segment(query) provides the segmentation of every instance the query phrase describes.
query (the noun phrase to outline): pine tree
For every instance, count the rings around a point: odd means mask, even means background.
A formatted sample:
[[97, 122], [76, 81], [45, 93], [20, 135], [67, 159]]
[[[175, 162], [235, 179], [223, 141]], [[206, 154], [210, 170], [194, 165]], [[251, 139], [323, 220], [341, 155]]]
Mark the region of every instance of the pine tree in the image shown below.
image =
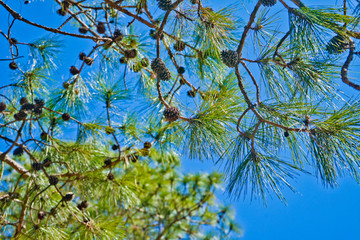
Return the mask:
[[[17, 239], [173, 239], [180, 238], [229, 239], [240, 232], [228, 207], [219, 206], [213, 191], [221, 183], [220, 174], [180, 174], [179, 167], [182, 158], [213, 161], [222, 167], [229, 194], [237, 198], [247, 192], [253, 197], [265, 200], [268, 192], [285, 201], [282, 191], [285, 186], [292, 189], [291, 180], [302, 173], [314, 174], [327, 186], [335, 187], [340, 176], [347, 175], [359, 180], [360, 133], [359, 101], [346, 94], [351, 89], [360, 90], [353, 70], [357, 39], [360, 39], [359, 18], [360, 5], [344, 0], [341, 5], [330, 8], [313, 7], [314, 1], [286, 0], [249, 1], [242, 5], [230, 5], [218, 10], [201, 0], [152, 1], [142, 0], [55, 1], [57, 5], [47, 24], [22, 16], [18, 5], [0, 0], [1, 9], [10, 14], [8, 29], [1, 29], [2, 38], [9, 46], [9, 56], [1, 59], [11, 71], [12, 79], [0, 84], [1, 171], [0, 220], [3, 235]], [[79, 49], [64, 73], [57, 70], [58, 64], [68, 62], [58, 58], [60, 50], [65, 49], [63, 38], [76, 38], [92, 45], [89, 49]], [[50, 34], [28, 43], [12, 33], [21, 25], [35, 27]], [[249, 7], [250, 16], [239, 21], [239, 12]], [[63, 19], [61, 26], [51, 26], [52, 19]], [[275, 16], [280, 7], [289, 14]]]

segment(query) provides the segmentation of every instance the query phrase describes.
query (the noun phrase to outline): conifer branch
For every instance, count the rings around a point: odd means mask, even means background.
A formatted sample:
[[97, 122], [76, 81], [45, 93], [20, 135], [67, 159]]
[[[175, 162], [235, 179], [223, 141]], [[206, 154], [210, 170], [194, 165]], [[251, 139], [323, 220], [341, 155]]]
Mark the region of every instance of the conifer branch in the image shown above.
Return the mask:
[[[28, 170], [27, 170], [21, 165], [7, 155], [2, 152], [0, 152], [0, 158], [1, 162], [5, 162], [7, 164], [19, 173], [22, 174], [23, 174], [24, 178], [27, 178], [31, 176], [31, 175]], [[1, 135], [0, 137], [1, 139]]]
[[349, 40], [349, 54], [343, 66], [342, 65], [341, 73], [341, 77], [343, 82], [348, 85], [357, 90], [360, 90], [360, 85], [356, 84], [349, 80], [348, 75], [348, 69], [351, 62], [352, 62], [355, 49], [355, 43], [351, 40]]
[[241, 38], [240, 42], [237, 49], [237, 54], [238, 52], [239, 58], [240, 58], [242, 54], [242, 50], [244, 46], [246, 38], [248, 33], [251, 28], [251, 26], [255, 20], [256, 15], [258, 11], [259, 10], [261, 5], [261, 1], [258, 1], [255, 7], [250, 16], [250, 18], [247, 24], [244, 29], [244, 31]]
[[110, 40], [107, 38], [90, 36], [86, 35], [77, 34], [66, 32], [53, 28], [52, 28], [38, 24], [24, 18], [18, 13], [11, 8], [2, 1], [4, 0], [0, 0], [0, 5], [1, 5], [16, 19], [20, 21], [24, 22], [28, 24], [45, 30], [51, 32], [69, 36], [87, 39], [90, 39], [94, 41], [106, 40]]

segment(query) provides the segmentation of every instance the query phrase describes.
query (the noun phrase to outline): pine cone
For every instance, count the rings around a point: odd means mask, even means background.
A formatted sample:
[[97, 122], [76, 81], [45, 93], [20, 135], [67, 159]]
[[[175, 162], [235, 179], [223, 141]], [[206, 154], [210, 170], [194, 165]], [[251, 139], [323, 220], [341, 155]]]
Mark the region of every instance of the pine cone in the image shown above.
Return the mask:
[[192, 90], [189, 90], [187, 93], [187, 94], [189, 97], [194, 98], [196, 95], [196, 91]]
[[37, 162], [33, 162], [35, 163], [32, 163], [32, 168], [34, 171], [38, 171], [41, 170], [42, 166], [42, 163]]
[[87, 208], [89, 204], [87, 204], [89, 203], [85, 200], [83, 201], [77, 205], [77, 207], [81, 212], [82, 210]]
[[151, 69], [157, 74], [161, 73], [166, 67], [165, 63], [163, 62], [161, 58], [156, 58], [152, 60], [151, 65]]
[[14, 119], [17, 121], [25, 120], [27, 116], [27, 113], [24, 111], [20, 110], [18, 113], [14, 114]]
[[132, 59], [136, 57], [137, 55], [137, 51], [136, 49], [133, 49], [129, 50], [125, 50], [124, 52], [124, 56], [129, 59]]
[[260, 1], [263, 6], [270, 7], [276, 4], [277, 2], [277, 0], [260, 0]]
[[70, 69], [70, 73], [73, 75], [79, 74], [80, 72], [78, 68], [74, 66], [71, 66]]
[[86, 57], [86, 54], [82, 52], [79, 54], [79, 59], [82, 60], [84, 60], [84, 57]]
[[20, 105], [23, 105], [29, 102], [29, 101], [26, 97], [22, 97], [20, 100]]
[[33, 113], [37, 115], [41, 115], [43, 113], [43, 109], [40, 107], [35, 107], [35, 110], [34, 108]]
[[35, 99], [34, 101], [36, 106], [34, 107], [42, 107], [46, 104], [45, 103], [43, 99]]
[[152, 145], [151, 142], [145, 142], [144, 144], [144, 148], [147, 149], [151, 148]]
[[21, 147], [17, 147], [13, 152], [14, 157], [15, 156], [19, 156], [23, 155], [24, 151], [25, 150]]
[[86, 64], [90, 66], [91, 65], [94, 63], [94, 59], [90, 57], [86, 57], [86, 55], [83, 59]]
[[88, 28], [82, 27], [81, 27], [78, 29], [79, 33], [84, 34], [86, 34], [88, 30], [86, 29]]
[[120, 59], [120, 63], [123, 64], [127, 63], [127, 61], [126, 57], [121, 57]]
[[62, 115], [62, 119], [65, 121], [69, 121], [70, 119], [71, 118], [69, 113], [63, 113]]
[[158, 74], [158, 77], [160, 80], [167, 81], [171, 79], [171, 74], [170, 72], [166, 67], [163, 71]]
[[148, 58], [142, 58], [141, 61], [141, 65], [144, 67], [148, 67], [150, 63]]
[[0, 102], [0, 113], [6, 110], [7, 107], [5, 103], [4, 102]]
[[34, 111], [35, 105], [31, 103], [27, 103], [23, 105], [22, 104], [20, 111], [31, 112], [33, 109]]
[[113, 181], [115, 177], [114, 176], [112, 173], [110, 173], [107, 175], [107, 179], [112, 181], [112, 179]]
[[177, 69], [177, 72], [180, 74], [184, 74], [185, 72], [185, 68], [181, 66]]
[[329, 42], [326, 47], [326, 50], [331, 54], [339, 54], [345, 51], [347, 46], [348, 46], [348, 39], [344, 36], [340, 35], [336, 35], [338, 36], [333, 37]]
[[69, 192], [64, 195], [62, 200], [65, 201], [72, 201], [73, 200], [75, 196], [73, 192]]
[[221, 53], [221, 58], [223, 63], [229, 67], [235, 67], [238, 63], [238, 53], [236, 51], [228, 50], [223, 50]]
[[110, 158], [106, 158], [104, 162], [105, 166], [107, 166], [111, 165], [112, 162]]
[[16, 70], [18, 67], [16, 63], [17, 62], [12, 62], [9, 64], [9, 68], [12, 70]]
[[186, 45], [185, 44], [183, 41], [178, 41], [180, 40], [176, 41], [175, 45], [174, 43], [174, 48], [175, 50], [180, 52], [184, 50]]
[[158, 0], [158, 7], [163, 10], [166, 11], [172, 10], [173, 8], [172, 1], [170, 0]]
[[180, 116], [180, 112], [179, 112], [178, 108], [174, 107], [170, 107], [166, 109], [165, 109], [163, 113], [164, 116], [166, 121], [172, 122], [178, 120]]
[[116, 29], [113, 34], [113, 41], [120, 41], [122, 40], [124, 36], [120, 30], [118, 29]]
[[47, 214], [43, 211], [39, 211], [37, 215], [38, 219], [41, 220], [45, 219], [46, 215]]
[[57, 184], [59, 180], [57, 179], [59, 178], [53, 175], [50, 175], [48, 179], [49, 180], [49, 184], [52, 185], [56, 185]]
[[105, 28], [105, 24], [103, 22], [99, 22], [97, 26], [97, 32], [100, 34], [104, 34], [106, 29]]

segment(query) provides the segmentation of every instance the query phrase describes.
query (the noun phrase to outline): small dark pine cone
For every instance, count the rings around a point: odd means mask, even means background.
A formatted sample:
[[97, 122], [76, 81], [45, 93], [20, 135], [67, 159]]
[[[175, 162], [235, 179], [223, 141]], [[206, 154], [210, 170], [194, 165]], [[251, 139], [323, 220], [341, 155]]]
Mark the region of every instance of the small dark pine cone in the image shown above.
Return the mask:
[[48, 134], [46, 132], [42, 132], [40, 135], [40, 137], [43, 141], [47, 141], [48, 137]]
[[120, 41], [122, 40], [124, 35], [122, 33], [119, 29], [116, 29], [113, 34], [113, 40], [116, 41]]
[[136, 57], [137, 55], [137, 51], [136, 49], [133, 49], [129, 50], [125, 50], [124, 52], [124, 56], [129, 59], [132, 59]]
[[27, 113], [23, 111], [19, 111], [18, 113], [14, 114], [14, 119], [17, 121], [25, 120], [27, 116]]
[[177, 72], [180, 74], [184, 74], [185, 72], [185, 68], [181, 66], [177, 69]]
[[39, 230], [40, 229], [39, 225], [35, 224], [33, 227], [35, 231]]
[[135, 163], [136, 161], [137, 163], [137, 161], [139, 158], [140, 157], [136, 154], [132, 154], [128, 156], [131, 161]]
[[24, 97], [23, 96], [20, 100], [20, 105], [23, 105], [29, 102], [28, 98]]
[[84, 57], [84, 61], [86, 64], [90, 66], [91, 65], [94, 63], [94, 59], [90, 57]]
[[168, 11], [173, 9], [172, 1], [170, 0], [158, 0], [158, 6], [161, 10]]
[[110, 181], [114, 180], [115, 177], [114, 176], [112, 173], [110, 173], [107, 175], [107, 179], [112, 180]]
[[31, 112], [33, 109], [34, 111], [35, 105], [31, 103], [27, 103], [21, 106], [21, 111], [24, 111]]
[[30, 1], [26, 0], [24, 2], [24, 4], [29, 4], [29, 2]]
[[77, 208], [82, 211], [83, 210], [87, 208], [89, 204], [87, 204], [89, 203], [85, 200], [83, 201], [77, 205]]
[[89, 205], [88, 201], [84, 200], [79, 204], [81, 205], [83, 209], [86, 209]]
[[161, 58], [156, 58], [152, 60], [151, 65], [151, 69], [157, 74], [161, 73], [166, 67], [165, 63], [163, 62]]
[[73, 200], [75, 196], [73, 192], [69, 192], [64, 195], [62, 200], [65, 201], [72, 201]]
[[77, 207], [81, 212], [83, 209], [80, 203], [79, 205], [78, 203]]
[[339, 54], [345, 51], [347, 46], [348, 46], [348, 39], [344, 36], [340, 35], [336, 35], [338, 36], [333, 37], [329, 42], [326, 47], [326, 50], [331, 54]]
[[18, 42], [16, 38], [11, 38], [10, 41], [11, 44], [17, 44]]
[[[157, 35], [158, 35], [157, 31], [153, 29], [151, 29], [150, 32], [150, 37], [153, 39], [157, 39]], [[161, 33], [160, 38], [160, 40], [163, 40], [164, 35], [165, 34]]]
[[170, 107], [166, 109], [165, 109], [163, 113], [164, 116], [166, 121], [173, 122], [179, 119], [180, 115], [180, 112], [178, 108], [174, 107]]
[[33, 162], [35, 163], [32, 163], [32, 168], [34, 171], [38, 171], [41, 170], [42, 166], [42, 163], [37, 162]]
[[114, 150], [114, 151], [118, 149], [120, 147], [116, 144], [112, 145], [112, 150]]
[[70, 5], [70, 2], [66, 0], [63, 0], [61, 3], [63, 9], [67, 9], [65, 10], [69, 9]]
[[187, 94], [189, 97], [194, 98], [196, 95], [196, 91], [192, 90], [189, 90], [187, 93]]
[[183, 41], [178, 41], [180, 40], [176, 41], [175, 45], [174, 43], [174, 48], [175, 50], [180, 52], [184, 50], [186, 45], [185, 44]]
[[45, 219], [46, 215], [47, 214], [43, 211], [39, 211], [37, 215], [38, 219], [41, 220]]
[[190, 0], [192, 4], [197, 4], [198, 2], [198, 0]]
[[260, 1], [263, 6], [270, 7], [276, 4], [277, 0], [260, 0]]
[[42, 163], [42, 166], [46, 168], [50, 167], [51, 161], [52, 160], [48, 157], [44, 159]]
[[144, 144], [144, 148], [147, 149], [151, 148], [152, 145], [151, 142], [145, 142]]
[[18, 67], [16, 63], [17, 62], [12, 62], [9, 64], [9, 68], [12, 70], [16, 70]]
[[45, 104], [44, 100], [42, 99], [36, 99], [34, 100], [36, 107], [43, 107]]
[[48, 179], [49, 180], [49, 184], [52, 185], [56, 185], [57, 184], [59, 180], [57, 179], [59, 178], [53, 175], [50, 175]]
[[41, 115], [43, 113], [43, 109], [40, 107], [35, 107], [35, 110], [34, 108], [33, 113], [37, 115]]
[[79, 74], [79, 72], [80, 72], [78, 68], [74, 66], [71, 66], [70, 69], [70, 73], [73, 75]]
[[221, 58], [223, 63], [229, 67], [235, 67], [238, 63], [238, 53], [236, 51], [228, 50], [223, 50], [221, 53]]
[[65, 16], [67, 13], [68, 12], [63, 9], [61, 8], [57, 10], [57, 14], [59, 14], [61, 16]]
[[18, 147], [13, 151], [13, 155], [16, 156], [20, 156], [24, 153], [24, 149], [22, 147]]
[[186, 83], [184, 80], [184, 79], [181, 78], [179, 82], [180, 82], [181, 85], [187, 84]]
[[167, 81], [171, 79], [171, 75], [170, 71], [166, 68], [165, 67], [164, 71], [160, 72], [158, 75], [158, 77], [160, 80]]
[[70, 114], [68, 113], [63, 113], [62, 115], [62, 119], [65, 121], [69, 121], [70, 119]]
[[150, 63], [148, 58], [142, 58], [141, 61], [141, 65], [144, 67], [148, 67]]
[[285, 131], [284, 134], [285, 137], [289, 137], [289, 132], [287, 131]]
[[7, 107], [5, 103], [4, 102], [0, 102], [0, 113], [6, 110]]
[[103, 22], [99, 22], [97, 26], [97, 32], [100, 34], [104, 34], [106, 29], [105, 28], [105, 24]]
[[111, 165], [112, 162], [110, 158], [106, 158], [104, 162], [105, 166], [107, 166]]
[[121, 57], [120, 59], [120, 63], [123, 64], [127, 63], [127, 61], [126, 57]]
[[86, 29], [88, 28], [82, 27], [81, 27], [78, 29], [79, 33], [84, 34], [86, 34], [88, 30]]
[[82, 60], [84, 60], [84, 57], [86, 57], [86, 54], [82, 52], [79, 54], [79, 59]]

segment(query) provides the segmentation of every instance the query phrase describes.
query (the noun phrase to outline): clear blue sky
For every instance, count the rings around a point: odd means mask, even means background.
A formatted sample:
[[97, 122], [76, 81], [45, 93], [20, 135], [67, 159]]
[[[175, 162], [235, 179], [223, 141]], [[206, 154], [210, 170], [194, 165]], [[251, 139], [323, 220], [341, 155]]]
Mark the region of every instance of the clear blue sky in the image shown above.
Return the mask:
[[[344, 177], [339, 183], [339, 187], [335, 189], [325, 189], [315, 177], [301, 175], [294, 184], [299, 193], [285, 192], [287, 199], [288, 205], [284, 205], [276, 197], [268, 199], [267, 208], [261, 202], [245, 200], [233, 201], [222, 196], [225, 201], [233, 205], [237, 212], [237, 219], [245, 230], [244, 240], [259, 240], [263, 239], [272, 240], [290, 240], [305, 239], [310, 240], [314, 239], [318, 240], [325, 239], [329, 240], [336, 239], [360, 239], [360, 203], [360, 186], [353, 180]], [[48, 15], [53, 14], [56, 10], [51, 4], [49, 0], [42, 2], [38, 0], [27, 5], [23, 5], [21, 0], [7, 2], [16, 2], [16, 6], [22, 6], [21, 14], [27, 18], [45, 23], [50, 26], [58, 26], [63, 18], [59, 17], [53, 22], [48, 22]], [[90, 49], [89, 41], [83, 40], [79, 41], [67, 36], [64, 40], [65, 50], [60, 56], [64, 61], [60, 67], [64, 76], [68, 77], [68, 67], [74, 64], [80, 51]], [[20, 41], [31, 41], [47, 34], [23, 23], [18, 22], [12, 35]], [[212, 164], [185, 160], [182, 167], [188, 171], [202, 171], [217, 170], [217, 167]], [[2, 83], [11, 76], [8, 66], [9, 62], [0, 62], [0, 75]], [[0, 58], [8, 57], [8, 43], [1, 36], [0, 41]], [[8, 17], [4, 10], [0, 7], [0, 29], [7, 29]], [[223, 3], [240, 2], [238, 1], [228, 1], [210, 0], [209, 4], [216, 9], [224, 7]], [[313, 4], [315, 1], [317, 5], [334, 4], [335, 0], [324, 1], [326, 0], [308, 1], [304, 3]], [[245, 10], [239, 13], [245, 22], [249, 18]], [[255, 1], [243, 0], [246, 4], [251, 10]], [[342, 84], [344, 90], [352, 94], [357, 94]], [[56, 76], [60, 83], [61, 76]]]

